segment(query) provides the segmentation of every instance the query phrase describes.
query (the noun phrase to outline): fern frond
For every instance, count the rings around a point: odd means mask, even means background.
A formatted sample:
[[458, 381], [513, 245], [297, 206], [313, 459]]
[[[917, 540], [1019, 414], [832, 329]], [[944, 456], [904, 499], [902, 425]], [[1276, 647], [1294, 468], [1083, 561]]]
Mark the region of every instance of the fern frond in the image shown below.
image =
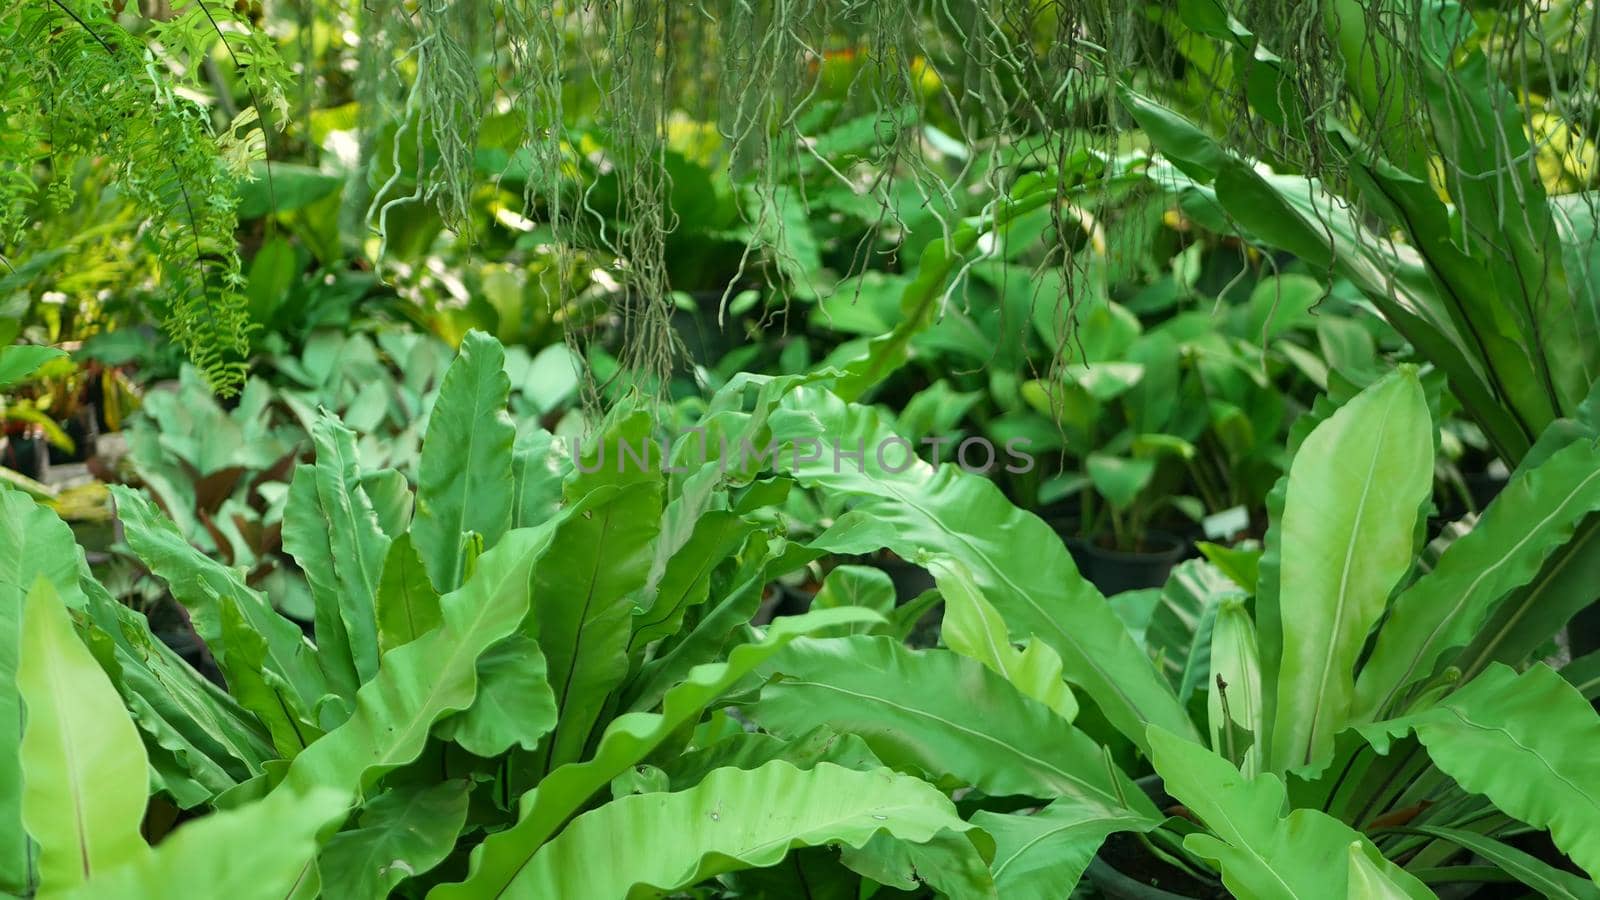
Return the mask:
[[102, 158], [113, 162], [117, 190], [140, 211], [145, 241], [158, 260], [164, 328], [202, 370], [217, 393], [230, 394], [244, 381], [251, 326], [235, 238], [238, 173], [265, 143], [240, 135], [238, 128], [261, 127], [259, 101], [253, 118], [241, 114], [219, 136], [213, 129], [209, 111], [179, 92], [219, 40], [236, 59], [243, 83], [257, 96], [281, 104], [283, 68], [266, 37], [241, 30], [239, 21], [212, 0], [191, 0], [172, 20], [151, 29], [152, 44], [143, 43], [116, 23], [107, 5], [89, 0], [42, 0], [12, 5], [0, 17], [0, 118], [6, 134], [0, 141], [0, 240], [14, 244], [25, 240], [29, 211], [39, 204], [37, 178], [59, 183], [80, 158]]

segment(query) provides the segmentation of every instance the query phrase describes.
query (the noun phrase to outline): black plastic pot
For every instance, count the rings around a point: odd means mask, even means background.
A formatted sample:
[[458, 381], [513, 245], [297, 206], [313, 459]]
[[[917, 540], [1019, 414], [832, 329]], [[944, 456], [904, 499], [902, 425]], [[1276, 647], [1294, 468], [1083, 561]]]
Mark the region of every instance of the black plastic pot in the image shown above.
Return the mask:
[[1189, 546], [1183, 539], [1165, 532], [1151, 531], [1144, 536], [1144, 544], [1152, 549], [1140, 553], [1107, 549], [1094, 540], [1078, 536], [1062, 535], [1081, 573], [1105, 595], [1109, 596], [1131, 590], [1162, 587], [1174, 566], [1185, 558]]
[[49, 463], [49, 452], [45, 440], [39, 436], [14, 434], [6, 437], [5, 441], [0, 446], [0, 464], [36, 481], [43, 481], [48, 471]]

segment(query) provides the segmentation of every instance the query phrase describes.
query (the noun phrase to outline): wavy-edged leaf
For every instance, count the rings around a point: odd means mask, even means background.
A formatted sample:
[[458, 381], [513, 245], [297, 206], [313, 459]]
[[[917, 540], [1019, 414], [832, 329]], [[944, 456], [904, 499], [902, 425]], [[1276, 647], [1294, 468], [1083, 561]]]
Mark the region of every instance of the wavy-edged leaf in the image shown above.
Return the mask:
[[[755, 524], [729, 510], [707, 509], [695, 519], [688, 538], [667, 560], [658, 563], [662, 570], [658, 573], [652, 572], [656, 590], [649, 606], [635, 613], [630, 648], [636, 650], [680, 632], [687, 611], [706, 602], [710, 589], [711, 579], [716, 567], [734, 553], [756, 528]], [[664, 540], [658, 544], [658, 559], [664, 544]], [[671, 506], [665, 520], [671, 519]]]
[[395, 538], [388, 548], [375, 599], [375, 609], [379, 647], [384, 653], [415, 640], [438, 626], [441, 620], [438, 592], [434, 589], [408, 533]]
[[79, 552], [80, 580], [88, 620], [80, 623], [80, 633], [123, 698], [126, 708], [146, 737], [153, 768], [180, 807], [192, 808], [260, 773], [265, 763], [279, 755], [259, 720], [233, 697], [197, 672], [152, 634], [145, 616], [116, 601], [92, 576]]
[[140, 862], [107, 871], [64, 896], [62, 900], [144, 900], [155, 897], [215, 897], [230, 900], [281, 900], [297, 896], [316, 875], [311, 863], [320, 833], [343, 817], [348, 798], [335, 790], [319, 789], [307, 794], [282, 791], [241, 807], [212, 814], [179, 827]]
[[339, 671], [338, 683], [346, 685], [346, 697], [377, 672], [379, 651], [373, 603], [391, 540], [381, 527], [373, 503], [363, 488], [354, 433], [326, 411], [312, 427], [316, 464], [297, 468], [284, 512], [283, 546], [304, 570], [316, 605], [318, 655], [348, 661], [349, 671]]
[[[548, 676], [561, 714], [542, 754], [544, 772], [578, 759], [587, 745], [609, 693], [628, 675], [627, 653], [633, 625], [633, 593], [643, 587], [649, 574], [662, 514], [660, 468], [647, 461], [659, 453], [649, 442], [649, 417], [634, 413], [600, 435], [597, 451], [584, 454], [563, 490], [569, 514], [555, 536], [551, 550], [536, 571], [531, 636], [536, 639], [548, 662]], [[643, 447], [643, 464], [626, 454]]]
[[417, 470], [418, 488], [411, 536], [435, 587], [443, 593], [457, 589], [465, 576], [462, 538], [469, 531], [482, 536], [485, 547], [492, 547], [511, 525], [514, 494], [508, 487], [513, 484], [513, 452], [516, 430], [506, 410], [511, 385], [504, 369], [504, 351], [497, 340], [475, 329], [464, 336], [459, 353], [446, 372], [428, 422]]
[[971, 823], [992, 835], [997, 847], [991, 867], [996, 886], [1004, 900], [1057, 900], [1070, 894], [1109, 834], [1125, 831], [1147, 832], [1159, 826], [1160, 820], [1132, 813], [1110, 817], [1096, 804], [1083, 804], [1073, 798], [1062, 798], [1033, 813], [1005, 814], [982, 810], [972, 816]]
[[1600, 448], [1587, 441], [1576, 441], [1530, 470], [1519, 470], [1466, 535], [1453, 542], [1433, 569], [1399, 594], [1357, 681], [1357, 714], [1371, 717], [1383, 714], [1407, 687], [1432, 676], [1440, 658], [1449, 650], [1466, 644], [1480, 631], [1497, 603], [1513, 590], [1532, 581], [1552, 554], [1570, 541], [1580, 520], [1600, 506]]
[[1414, 731], [1435, 765], [1468, 792], [1483, 794], [1506, 814], [1534, 826], [1548, 829], [1555, 844], [1592, 877], [1600, 879], [1600, 768], [1595, 765], [1594, 748], [1600, 745], [1600, 717], [1578, 691], [1551, 668], [1539, 663], [1519, 675], [1508, 667], [1494, 663], [1464, 686], [1423, 711], [1359, 728], [1379, 752], [1387, 752], [1390, 739]]
[[772, 655], [798, 637], [819, 629], [878, 619], [872, 612], [856, 608], [841, 608], [775, 620], [760, 641], [734, 647], [725, 662], [702, 665], [690, 671], [685, 680], [664, 694], [660, 713], [633, 712], [611, 721], [590, 759], [556, 769], [520, 799], [518, 821], [513, 827], [489, 836], [473, 851], [467, 878], [463, 882], [438, 886], [429, 894], [430, 900], [462, 900], [518, 896], [512, 887], [531, 858], [569, 818], [616, 777], [640, 761], [680, 729], [699, 720], [706, 709]]
[[1318, 809], [1297, 809], [1284, 816], [1285, 790], [1277, 776], [1267, 772], [1246, 780], [1230, 762], [1152, 725], [1150, 740], [1153, 764], [1168, 791], [1211, 830], [1212, 834], [1191, 834], [1183, 841], [1188, 850], [1219, 865], [1224, 883], [1234, 895], [1259, 900], [1341, 900], [1362, 894], [1350, 892], [1350, 867], [1345, 863], [1352, 844], [1408, 897], [1419, 899], [1433, 896], [1421, 882], [1383, 858], [1364, 836]]
[[975, 661], [947, 651], [911, 651], [885, 635], [798, 640], [762, 669], [773, 675], [749, 713], [770, 732], [794, 736], [819, 726], [861, 736], [879, 758], [892, 767], [920, 770], [938, 779], [949, 775], [990, 795], [1022, 795], [1042, 798], [1075, 797], [1086, 805], [1098, 805], [1106, 816], [1125, 815], [1129, 807], [1142, 814], [1156, 815], [1143, 793], [1109, 764], [1101, 747], [1041, 703], [1028, 698], [1000, 676]]
[[365, 805], [355, 828], [336, 834], [324, 848], [317, 861], [325, 896], [342, 900], [384, 900], [403, 879], [431, 870], [447, 857], [465, 823], [469, 804], [468, 783], [460, 779], [426, 786], [404, 786], [391, 789]]
[[1023, 694], [1043, 704], [1067, 722], [1073, 721], [1078, 713], [1078, 704], [1063, 676], [1062, 662], [1054, 650], [1041, 641], [1029, 641], [1022, 650], [1013, 646], [1001, 615], [983, 597], [968, 571], [958, 563], [948, 560], [936, 560], [930, 565], [946, 605], [940, 633], [943, 641], [952, 651], [977, 661], [1006, 679]]
[[515, 634], [483, 653], [478, 662], [480, 685], [472, 707], [440, 723], [436, 731], [439, 736], [453, 740], [475, 755], [491, 759], [516, 746], [531, 751], [537, 748], [539, 741], [554, 728], [558, 720], [556, 699], [549, 682], [546, 659], [537, 642], [522, 634]]
[[187, 610], [195, 630], [210, 649], [226, 676], [230, 663], [222, 638], [220, 597], [231, 596], [238, 600], [241, 613], [251, 629], [267, 641], [266, 666], [285, 684], [296, 709], [313, 710], [328, 689], [314, 650], [298, 626], [271, 609], [260, 595], [246, 585], [241, 575], [194, 549], [143, 495], [117, 484], [111, 488], [127, 542], [148, 568], [165, 582], [173, 595]]
[[[993, 482], [948, 464], [937, 469], [911, 456], [910, 448], [872, 408], [846, 404], [828, 392], [800, 386], [789, 393], [772, 419], [773, 434], [787, 447], [778, 458], [802, 484], [832, 493], [873, 500], [842, 517], [812, 545], [837, 553], [865, 553], [887, 547], [907, 560], [943, 556], [965, 564], [982, 595], [1002, 613], [1013, 635], [1045, 641], [1061, 656], [1068, 677], [1090, 694], [1121, 733], [1143, 746], [1146, 723], [1156, 722], [1179, 734], [1199, 737], [1173, 692], [1097, 590], [1079, 575], [1061, 540], [1044, 521], [1011, 505]], [[865, 449], [861, 461], [852, 456], [859, 447]]]
[[1384, 612], [1388, 595], [1412, 564], [1415, 517], [1432, 488], [1433, 443], [1430, 413], [1415, 368], [1403, 367], [1357, 395], [1309, 434], [1291, 463], [1282, 522], [1282, 557], [1277, 586], [1283, 637], [1270, 759], [1275, 770], [1325, 765], [1332, 753], [1333, 735], [1348, 722], [1354, 701], [1354, 667], [1368, 634]]
[[678, 793], [653, 793], [622, 798], [579, 817], [531, 858], [508, 888], [516, 896], [619, 898], [643, 897], [691, 886], [723, 872], [776, 865], [792, 848], [828, 844], [860, 847], [880, 832], [914, 843], [928, 842], [943, 832], [966, 832], [974, 827], [962, 821], [946, 796], [921, 780], [884, 770], [861, 772], [822, 762], [808, 771], [777, 760], [754, 770], [724, 769], [715, 771], [694, 788]]
[[27, 715], [20, 745], [21, 821], [37, 845], [39, 890], [52, 893], [67, 890], [102, 872], [139, 861], [150, 851], [139, 830], [148, 797], [148, 765], [143, 742], [119, 695], [75, 631], [68, 612], [55, 588], [41, 575], [27, 596], [22, 627], [23, 648], [14, 685]]
[[658, 771], [665, 776], [670, 790], [681, 790], [695, 785], [713, 770], [724, 768], [753, 769], [779, 758], [803, 769], [824, 761], [859, 770], [880, 768], [882, 763], [858, 736], [838, 733], [826, 728], [818, 728], [792, 739], [783, 739], [759, 732], [738, 732], [704, 747], [660, 760]]
[[513, 446], [512, 481], [514, 500], [511, 516], [511, 528], [532, 527], [554, 515], [561, 502], [563, 483], [571, 469], [572, 463], [563, 443], [541, 428], [529, 423], [519, 423]]
[[433, 723], [448, 713], [469, 708], [477, 694], [477, 661], [489, 648], [514, 633], [528, 611], [533, 568], [548, 547], [559, 519], [553, 519], [540, 527], [509, 532], [496, 547], [478, 558], [474, 574], [461, 588], [441, 597], [442, 625], [424, 636], [385, 655], [378, 676], [360, 688], [350, 719], [315, 742], [295, 758], [277, 791], [292, 790], [304, 793], [318, 786], [332, 786], [355, 798], [383, 773], [413, 760], [422, 751]]

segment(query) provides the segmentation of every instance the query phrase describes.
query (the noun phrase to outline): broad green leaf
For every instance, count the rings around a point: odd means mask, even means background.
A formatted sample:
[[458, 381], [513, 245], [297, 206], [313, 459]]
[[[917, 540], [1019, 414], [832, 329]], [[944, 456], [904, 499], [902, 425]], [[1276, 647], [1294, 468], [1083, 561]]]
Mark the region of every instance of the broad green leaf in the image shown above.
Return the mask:
[[877, 756], [891, 767], [923, 771], [935, 778], [951, 776], [990, 795], [1020, 795], [1044, 798], [1074, 797], [1087, 806], [1098, 805], [1108, 817], [1126, 814], [1129, 804], [1140, 814], [1156, 814], [1141, 792], [1109, 765], [1101, 747], [1045, 706], [1025, 696], [1003, 678], [971, 659], [945, 651], [912, 651], [886, 636], [798, 640], [763, 668], [772, 675], [749, 714], [768, 731], [793, 737], [820, 726], [861, 736]]
[[65, 891], [105, 871], [139, 861], [150, 852], [139, 830], [148, 796], [148, 765], [143, 742], [114, 687], [74, 630], [69, 613], [52, 584], [41, 575], [27, 597], [22, 626], [22, 652], [16, 676], [16, 691], [27, 713], [20, 746], [22, 823], [36, 844], [39, 890], [50, 893]]
[[632, 594], [646, 584], [662, 514], [660, 467], [649, 463], [642, 466], [622, 454], [625, 447], [645, 447], [647, 454], [660, 454], [649, 442], [649, 417], [637, 413], [600, 434], [597, 455], [586, 454], [564, 488], [565, 506], [570, 512], [558, 529], [548, 554], [535, 571], [535, 591], [530, 621], [534, 637], [548, 662], [548, 676], [561, 715], [541, 754], [544, 772], [578, 759], [587, 745], [608, 695], [628, 675], [627, 653], [633, 625]]
[[1600, 696], [1600, 651], [1594, 651], [1569, 663], [1560, 670], [1560, 674], [1567, 680], [1587, 699], [1593, 700], [1596, 696]]
[[67, 357], [66, 351], [50, 347], [31, 345], [14, 345], [0, 347], [0, 388], [5, 388], [30, 376], [41, 367], [52, 360]]
[[1006, 679], [1023, 694], [1043, 704], [1067, 722], [1074, 721], [1078, 712], [1077, 701], [1063, 678], [1061, 660], [1047, 644], [1037, 640], [1029, 641], [1023, 650], [1013, 646], [999, 612], [984, 599], [968, 571], [957, 562], [940, 560], [931, 564], [945, 607], [940, 634], [945, 645], [958, 654], [975, 660]]
[[695, 787], [679, 793], [654, 793], [621, 798], [580, 817], [531, 857], [505, 891], [516, 896], [623, 898], [643, 897], [677, 890], [736, 869], [770, 866], [782, 860], [792, 848], [828, 844], [859, 847], [881, 832], [912, 843], [927, 843], [942, 833], [971, 831], [944, 794], [921, 780], [884, 770], [860, 772], [823, 762], [806, 771], [777, 760], [754, 770], [721, 769]]
[[1275, 771], [1324, 766], [1332, 753], [1333, 735], [1348, 723], [1354, 700], [1354, 667], [1369, 632], [1382, 615], [1390, 592], [1411, 566], [1416, 516], [1432, 488], [1433, 442], [1429, 410], [1415, 369], [1403, 367], [1355, 397], [1312, 431], [1291, 462], [1282, 521], [1282, 555], [1277, 590], [1283, 638], [1270, 758]]
[[339, 833], [329, 840], [317, 861], [325, 896], [342, 900], [385, 900], [402, 880], [435, 868], [452, 850], [467, 818], [469, 794], [467, 781], [453, 780], [425, 787], [401, 786], [386, 792], [364, 805], [356, 827]]
[[[707, 509], [695, 518], [688, 537], [664, 563], [659, 559], [667, 536], [657, 543], [657, 558], [661, 571], [652, 573], [655, 583], [655, 594], [648, 607], [635, 613], [629, 650], [637, 651], [658, 640], [678, 634], [688, 610], [706, 603], [709, 594], [712, 576], [718, 565], [735, 553], [757, 526], [743, 517], [727, 510]], [[663, 518], [663, 523], [670, 522], [672, 505], [668, 505], [668, 512]]]
[[538, 742], [554, 728], [558, 720], [556, 700], [548, 680], [546, 659], [537, 642], [519, 632], [486, 651], [478, 661], [479, 691], [471, 707], [441, 723], [435, 731], [442, 737], [453, 740], [475, 755], [491, 759], [516, 746], [531, 751], [537, 748]]
[[213, 653], [226, 676], [230, 663], [222, 639], [221, 605], [218, 598], [229, 595], [237, 600], [245, 622], [267, 642], [266, 668], [286, 686], [288, 700], [296, 710], [313, 710], [327, 688], [313, 648], [306, 640], [299, 626], [275, 612], [258, 593], [248, 587], [240, 574], [194, 549], [152, 503], [136, 492], [115, 484], [111, 488], [127, 542], [151, 571], [165, 581], [174, 598], [188, 610], [194, 628]]
[[[70, 602], [78, 581], [77, 554], [71, 529], [53, 513], [19, 491], [0, 489], [0, 784], [20, 785], [20, 744], [23, 722], [21, 699], [11, 686], [16, 684], [21, 641], [25, 598], [42, 577]], [[32, 876], [27, 839], [21, 824], [20, 791], [8, 790], [0, 794], [0, 890], [21, 894], [28, 892]]]
[[[320, 527], [300, 539], [314, 545], [314, 566], [306, 569], [318, 605], [331, 604], [342, 625], [344, 637], [360, 683], [370, 679], [377, 670], [379, 653], [373, 604], [390, 540], [381, 527], [372, 503], [362, 486], [354, 434], [330, 414], [324, 414], [312, 429], [316, 455], [314, 489], [322, 517]], [[289, 522], [285, 522], [285, 541], [289, 538]]]
[[1087, 458], [1086, 467], [1096, 491], [1116, 510], [1121, 511], [1130, 507], [1149, 483], [1155, 472], [1155, 462], [1150, 459], [1124, 458], [1107, 454], [1093, 453]]
[[802, 769], [811, 768], [820, 762], [827, 762], [857, 770], [877, 769], [883, 765], [860, 738], [854, 735], [837, 733], [828, 728], [819, 728], [795, 738], [785, 739], [759, 732], [738, 732], [700, 749], [688, 751], [660, 760], [658, 771], [665, 776], [668, 789], [681, 790], [697, 784], [713, 770], [724, 768], [754, 769], [774, 760], [784, 760]]
[[323, 734], [323, 730], [310, 720], [309, 714], [288, 698], [288, 687], [266, 664], [269, 648], [262, 636], [250, 627], [241, 608], [244, 601], [225, 596], [221, 599], [222, 617], [222, 642], [228, 657], [227, 673], [230, 693], [246, 709], [253, 711], [271, 736], [274, 747], [282, 758], [290, 759]]
[[[1060, 539], [1044, 521], [1011, 505], [992, 481], [947, 465], [937, 469], [914, 458], [874, 409], [848, 405], [827, 392], [803, 386], [790, 392], [772, 421], [774, 436], [788, 448], [778, 458], [802, 484], [833, 494], [871, 500], [842, 517], [812, 545], [837, 553], [869, 553], [885, 546], [907, 560], [947, 557], [966, 565], [983, 596], [1004, 616], [1013, 635], [1044, 641], [1061, 657], [1068, 678], [1088, 692], [1116, 728], [1142, 747], [1148, 722], [1199, 738], [1169, 686], [1096, 589], [1080, 576]], [[802, 450], [817, 448], [815, 461]], [[852, 455], [863, 448], [861, 461]]]
[[[896, 597], [893, 582], [884, 570], [872, 566], [840, 565], [829, 571], [811, 604], [812, 609], [825, 609], [854, 606], [870, 609], [885, 617], [893, 613]], [[837, 634], [818, 635], [822, 637], [832, 637], [854, 632], [841, 632]], [[874, 627], [862, 624], [851, 627], [866, 629]]]
[[1468, 679], [1496, 662], [1520, 666], [1543, 645], [1577, 613], [1594, 602], [1594, 585], [1600, 582], [1600, 514], [1592, 514], [1579, 524], [1571, 541], [1552, 554], [1533, 581], [1517, 590], [1500, 604], [1469, 644], [1450, 661]]
[[[1260, 742], [1263, 736], [1263, 711], [1261, 701], [1261, 683], [1255, 627], [1243, 603], [1236, 597], [1223, 601], [1217, 612], [1211, 637], [1210, 682], [1207, 705], [1212, 749], [1226, 758], [1240, 763], [1246, 777], [1256, 774], [1261, 758]], [[1238, 743], [1240, 735], [1250, 742], [1248, 747]]]
[[365, 684], [357, 694], [354, 711], [345, 723], [323, 736], [295, 758], [278, 790], [305, 793], [318, 786], [334, 787], [354, 799], [385, 772], [413, 760], [422, 751], [432, 725], [446, 714], [470, 707], [477, 693], [477, 660], [491, 647], [514, 633], [528, 611], [533, 568], [549, 545], [558, 519], [537, 528], [515, 530], [477, 560], [476, 572], [461, 588], [441, 597], [442, 623], [437, 629], [385, 655], [377, 677]]
[[1600, 717], [1576, 689], [1542, 662], [1521, 673], [1495, 663], [1464, 686], [1427, 709], [1359, 729], [1380, 752], [1387, 752], [1390, 739], [1414, 731], [1436, 766], [1466, 791], [1482, 794], [1508, 815], [1549, 832], [1556, 845], [1593, 878], [1600, 878], [1600, 770], [1594, 765], [1593, 748], [1600, 745]]
[[1533, 580], [1552, 553], [1570, 541], [1580, 520], [1600, 506], [1600, 448], [1587, 441], [1576, 441], [1531, 470], [1519, 470], [1468, 533], [1451, 544], [1433, 569], [1399, 594], [1357, 681], [1357, 714], [1369, 718], [1385, 714], [1408, 686], [1433, 675], [1439, 659], [1449, 650], [1466, 645], [1481, 630], [1496, 604], [1513, 590]]
[[[264, 764], [279, 755], [259, 719], [225, 691], [201, 675], [152, 634], [146, 617], [116, 600], [90, 574], [81, 554], [68, 551], [77, 557], [82, 575], [79, 585], [87, 602], [80, 633], [117, 688], [130, 714], [145, 736], [153, 770], [159, 771], [164, 786], [172, 790], [174, 802], [190, 809], [260, 773]], [[266, 678], [264, 667], [243, 662], [235, 671], [236, 676], [247, 667]], [[275, 697], [268, 708], [283, 712], [285, 703]]]
[[530, 527], [540, 523], [554, 514], [561, 501], [563, 481], [571, 469], [571, 461], [562, 442], [543, 429], [527, 423], [520, 424], [513, 446], [512, 486], [515, 499], [511, 515], [511, 528]]
[[402, 534], [391, 543], [386, 554], [375, 600], [376, 625], [380, 649], [383, 653], [416, 640], [439, 625], [441, 618], [438, 593], [433, 587], [408, 534]]
[[641, 760], [679, 730], [699, 720], [705, 710], [773, 654], [799, 636], [819, 629], [876, 619], [870, 611], [848, 608], [815, 612], [776, 620], [759, 642], [735, 646], [724, 663], [711, 663], [693, 669], [682, 683], [669, 690], [661, 701], [661, 713], [630, 712], [611, 721], [588, 761], [561, 766], [520, 798], [517, 825], [487, 837], [472, 853], [468, 875], [463, 882], [438, 886], [429, 894], [430, 900], [462, 900], [516, 896], [512, 886], [531, 858], [569, 818], [616, 777]]
[[1560, 869], [1525, 852], [1480, 833], [1463, 829], [1423, 825], [1414, 825], [1415, 830], [1453, 843], [1487, 860], [1528, 887], [1553, 900], [1593, 900], [1600, 897], [1600, 887], [1593, 881]]
[[1420, 881], [1381, 857], [1365, 836], [1316, 809], [1297, 809], [1284, 816], [1285, 794], [1283, 783], [1273, 774], [1267, 772], [1246, 780], [1233, 765], [1218, 756], [1153, 726], [1151, 732], [1152, 762], [1167, 791], [1211, 830], [1211, 834], [1190, 834], [1183, 843], [1189, 851], [1220, 866], [1223, 882], [1235, 896], [1264, 900], [1343, 900], [1364, 895], [1354, 891], [1347, 862], [1350, 845], [1355, 843], [1383, 876], [1401, 888], [1401, 896], [1419, 899], [1433, 896]]
[[993, 836], [997, 848], [990, 868], [1001, 897], [1007, 900], [1057, 900], [1070, 894], [1108, 835], [1123, 831], [1149, 832], [1160, 824], [1158, 819], [1130, 813], [1110, 817], [1096, 804], [1085, 805], [1072, 798], [1062, 798], [1032, 813], [1003, 814], [984, 810], [973, 815], [970, 822]]
[[213, 813], [179, 827], [141, 861], [98, 874], [77, 889], [61, 896], [66, 900], [146, 900], [159, 897], [212, 897], [230, 900], [282, 900], [304, 896], [303, 888], [316, 877], [312, 862], [320, 832], [330, 828], [343, 817], [348, 799], [335, 790], [319, 789], [307, 794], [283, 791], [236, 809]]
[[429, 419], [417, 471], [416, 516], [410, 533], [433, 584], [441, 593], [456, 590], [464, 580], [463, 536], [470, 531], [482, 536], [486, 547], [493, 547], [512, 522], [513, 449], [516, 430], [506, 410], [511, 383], [504, 370], [504, 352], [498, 341], [483, 332], [469, 331], [463, 340], [459, 354], [446, 372]]
[[1389, 875], [1382, 866], [1386, 862], [1375, 849], [1370, 850], [1359, 841], [1352, 841], [1348, 847], [1348, 895], [1366, 900], [1404, 900], [1410, 896], [1405, 888]]

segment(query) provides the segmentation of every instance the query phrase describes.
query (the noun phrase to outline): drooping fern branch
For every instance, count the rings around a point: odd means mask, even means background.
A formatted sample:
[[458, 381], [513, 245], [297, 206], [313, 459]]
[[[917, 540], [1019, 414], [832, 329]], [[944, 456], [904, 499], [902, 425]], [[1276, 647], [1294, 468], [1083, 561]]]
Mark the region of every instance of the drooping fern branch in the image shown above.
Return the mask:
[[[148, 42], [121, 27], [108, 5], [90, 0], [23, 0], [6, 7], [0, 17], [0, 203], [0, 244], [26, 244], [31, 218], [58, 203], [75, 165], [86, 158], [111, 161], [116, 190], [137, 208], [144, 223], [141, 236], [158, 262], [162, 324], [222, 395], [232, 392], [244, 380], [250, 323], [235, 238], [237, 182], [264, 151], [263, 104], [281, 107], [280, 65], [269, 41], [251, 34], [224, 4], [197, 0], [178, 8], [173, 18], [150, 28]], [[240, 78], [257, 101], [218, 131], [208, 110], [184, 93], [219, 40], [236, 61]]]

